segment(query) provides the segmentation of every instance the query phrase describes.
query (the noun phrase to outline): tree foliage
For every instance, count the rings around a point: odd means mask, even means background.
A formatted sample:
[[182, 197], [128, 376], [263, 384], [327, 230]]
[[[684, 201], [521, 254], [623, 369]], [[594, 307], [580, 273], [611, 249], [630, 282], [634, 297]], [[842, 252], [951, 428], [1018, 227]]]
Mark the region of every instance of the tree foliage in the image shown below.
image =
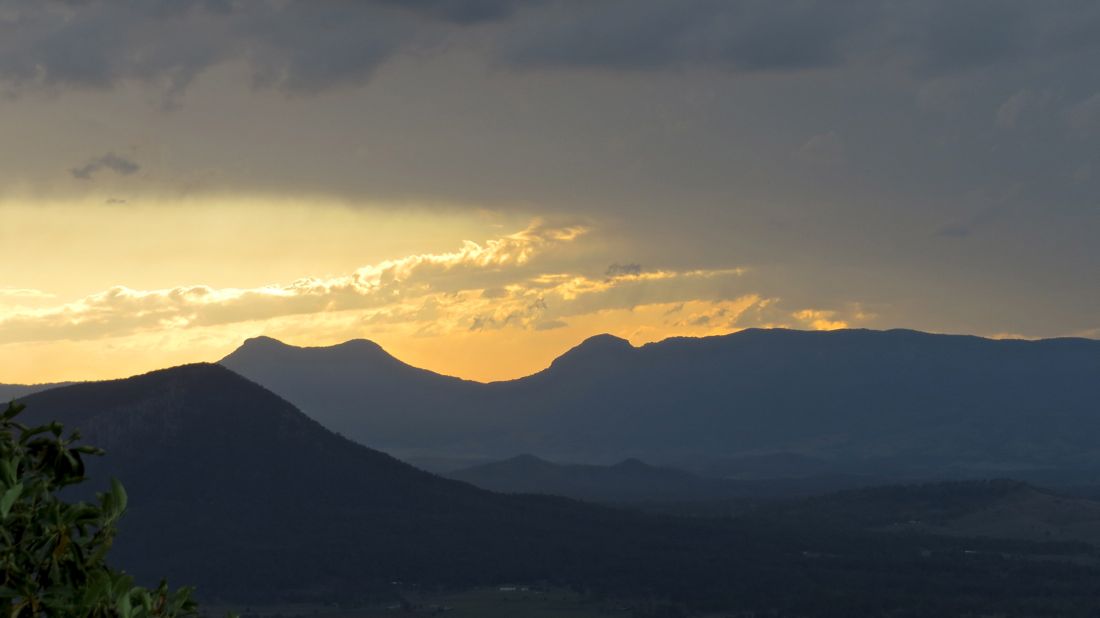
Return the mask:
[[84, 455], [102, 455], [100, 448], [76, 444], [80, 437], [75, 431], [64, 438], [64, 428], [58, 423], [29, 427], [15, 420], [24, 407], [12, 403], [0, 417], [0, 593], [0, 607], [8, 606], [8, 618], [52, 617], [113, 618], [181, 617], [197, 615], [188, 587], [171, 592], [163, 580], [155, 590], [136, 586], [132, 577], [107, 566], [106, 558], [127, 504], [126, 490], [114, 479], [109, 491], [98, 493], [96, 503], [67, 503], [57, 495], [62, 488], [85, 481]]

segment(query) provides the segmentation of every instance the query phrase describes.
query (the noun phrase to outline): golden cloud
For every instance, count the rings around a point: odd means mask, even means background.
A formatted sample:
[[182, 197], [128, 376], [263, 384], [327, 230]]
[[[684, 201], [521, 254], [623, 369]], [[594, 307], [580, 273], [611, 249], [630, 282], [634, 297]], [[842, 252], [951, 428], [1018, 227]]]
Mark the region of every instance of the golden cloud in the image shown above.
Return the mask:
[[837, 312], [832, 310], [810, 309], [805, 309], [792, 313], [792, 316], [804, 326], [808, 326], [814, 330], [835, 330], [848, 328], [850, 324], [846, 321], [841, 319], [836, 319]]
[[538, 258], [585, 235], [587, 228], [577, 225], [555, 226], [537, 220], [524, 230], [480, 243], [465, 241], [457, 251], [431, 254], [417, 254], [364, 266], [345, 276], [301, 278], [288, 283], [249, 288], [217, 288], [203, 284], [155, 290], [138, 290], [119, 285], [65, 304], [43, 307], [0, 310], [0, 343], [60, 340], [81, 340], [123, 336], [140, 332], [208, 327], [294, 316], [355, 312], [360, 326], [417, 323], [420, 334], [489, 330], [510, 327], [545, 330], [571, 316], [606, 308], [628, 308], [651, 301], [693, 299], [701, 290], [690, 282], [742, 274], [740, 269], [677, 272], [667, 270], [645, 271], [635, 269], [610, 276], [592, 277], [575, 273], [544, 273], [535, 269]]
[[411, 295], [425, 295], [440, 286], [432, 283], [444, 275], [457, 282], [472, 271], [494, 271], [527, 264], [535, 256], [552, 246], [573, 241], [587, 231], [581, 226], [553, 227], [537, 220], [525, 230], [480, 244], [468, 240], [457, 252], [416, 255], [364, 267], [348, 276], [332, 278], [303, 278], [287, 284], [245, 289], [198, 285], [159, 290], [135, 290], [121, 285], [59, 306], [31, 309], [13, 309], [0, 314], [0, 343], [57, 339], [82, 339], [122, 335], [142, 330], [214, 325], [282, 316], [367, 308], [396, 304]]
[[18, 361], [3, 368], [5, 380], [36, 381], [116, 377], [172, 364], [220, 358], [247, 337], [264, 334], [302, 345], [326, 345], [364, 336], [376, 341], [407, 362], [445, 373], [480, 380], [511, 378], [539, 370], [568, 347], [593, 334], [606, 332], [628, 339], [638, 345], [670, 337], [720, 335], [750, 327], [841, 328], [866, 316], [861, 309], [843, 310], [816, 308], [793, 310], [778, 299], [747, 289], [742, 268], [680, 270], [643, 268], [635, 264], [577, 272], [573, 246], [589, 232], [587, 227], [536, 221], [524, 229], [479, 243], [466, 241], [455, 251], [415, 254], [358, 267], [345, 276], [304, 277], [286, 283], [246, 287], [195, 285], [143, 290], [119, 285], [60, 305], [44, 291], [8, 289], [0, 298], [19, 299], [19, 306], [0, 305], [0, 342], [6, 358]]

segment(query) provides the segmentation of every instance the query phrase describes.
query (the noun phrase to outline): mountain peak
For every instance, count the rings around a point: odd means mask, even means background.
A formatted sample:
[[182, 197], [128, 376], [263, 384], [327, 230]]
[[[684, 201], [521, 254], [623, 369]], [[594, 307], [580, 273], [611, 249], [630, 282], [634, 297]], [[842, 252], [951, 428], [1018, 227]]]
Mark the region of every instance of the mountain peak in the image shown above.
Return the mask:
[[588, 338], [553, 361], [550, 369], [559, 369], [565, 366], [581, 366], [586, 367], [593, 363], [605, 363], [632, 353], [637, 349], [625, 339], [608, 334], [600, 334]]
[[612, 349], [618, 348], [623, 349], [635, 349], [628, 340], [606, 333], [590, 336], [573, 349], [585, 348]]
[[239, 349], [273, 349], [288, 348], [292, 346], [274, 338], [267, 336], [261, 335], [255, 337], [247, 338], [242, 344]]
[[210, 363], [194, 363], [153, 371], [125, 379], [79, 383], [37, 393], [27, 398], [30, 418], [57, 421], [78, 428], [93, 443], [109, 450], [124, 442], [123, 434], [132, 437], [140, 435], [146, 447], [153, 448], [186, 434], [195, 440], [220, 439], [233, 440], [232, 436], [255, 435], [255, 427], [264, 427], [272, 435], [280, 428], [294, 427], [294, 432], [323, 430], [319, 426], [272, 392], [223, 366]]
[[323, 360], [340, 364], [362, 362], [393, 364], [400, 363], [378, 344], [366, 339], [354, 339], [330, 346], [294, 346], [267, 336], [257, 336], [245, 340], [243, 344], [219, 362], [235, 370], [243, 359], [268, 359], [298, 357], [307, 358], [311, 363]]
[[387, 356], [391, 356], [381, 345], [371, 340], [360, 338], [356, 338], [329, 347], [330, 349], [366, 352], [381, 353]]

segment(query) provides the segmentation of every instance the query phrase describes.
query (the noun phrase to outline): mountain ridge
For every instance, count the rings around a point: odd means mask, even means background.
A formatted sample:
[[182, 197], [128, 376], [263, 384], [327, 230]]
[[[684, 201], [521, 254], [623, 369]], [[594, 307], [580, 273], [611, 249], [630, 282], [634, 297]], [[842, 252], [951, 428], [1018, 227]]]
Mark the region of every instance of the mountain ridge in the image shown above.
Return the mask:
[[374, 369], [373, 352], [360, 359], [344, 348], [292, 348], [251, 360], [236, 352], [221, 361], [232, 369], [266, 385], [336, 431], [404, 458], [435, 457], [499, 460], [518, 451], [535, 452], [555, 460], [605, 464], [634, 456], [663, 465], [702, 471], [718, 460], [737, 461], [751, 457], [802, 458], [807, 474], [857, 474], [882, 468], [904, 479], [978, 473], [982, 470], [1100, 469], [1100, 449], [1081, 440], [1091, 427], [1100, 432], [1100, 417], [1092, 412], [1100, 399], [1100, 341], [1073, 337], [1033, 341], [932, 334], [903, 329], [819, 331], [753, 329], [705, 338], [674, 338], [637, 347], [611, 335], [588, 338], [536, 374], [510, 381], [483, 383], [459, 380], [401, 365]]
[[509, 383], [532, 377], [552, 369], [554, 365], [576, 353], [586, 356], [597, 353], [650, 350], [679, 345], [697, 345], [715, 341], [730, 341], [737, 337], [753, 337], [762, 334], [811, 334], [869, 333], [902, 336], [913, 336], [1002, 343], [1008, 345], [1019, 344], [1028, 345], [1032, 344], [1067, 343], [1100, 344], [1100, 339], [1076, 336], [1064, 336], [1044, 338], [1004, 338], [954, 333], [938, 333], [907, 328], [876, 329], [852, 328], [826, 330], [805, 330], [785, 328], [769, 328], [751, 327], [725, 334], [701, 336], [672, 336], [656, 341], [646, 342], [636, 346], [626, 339], [609, 333], [600, 333], [587, 337], [551, 360], [547, 367], [523, 376], [487, 381], [482, 381], [454, 376], [407, 363], [388, 351], [380, 344], [368, 338], [354, 338], [335, 344], [316, 346], [301, 346], [290, 344], [269, 336], [262, 335], [246, 338], [239, 347], [216, 363], [221, 363], [243, 349], [261, 344], [282, 350], [319, 351], [354, 347], [360, 345], [376, 350], [405, 366], [440, 376], [478, 384], [490, 384]]

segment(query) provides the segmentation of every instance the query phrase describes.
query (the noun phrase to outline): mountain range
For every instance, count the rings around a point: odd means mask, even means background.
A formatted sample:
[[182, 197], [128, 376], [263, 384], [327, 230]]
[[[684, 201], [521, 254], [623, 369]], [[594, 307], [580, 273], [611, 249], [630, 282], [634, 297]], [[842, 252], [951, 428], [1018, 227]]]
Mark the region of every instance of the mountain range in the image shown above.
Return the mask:
[[[819, 512], [878, 513], [883, 507], [861, 494], [842, 494], [827, 510], [812, 502], [756, 518], [755, 512], [736, 518], [677, 518], [593, 505], [551, 496], [497, 494], [426, 472], [333, 433], [267, 389], [218, 365], [202, 364], [172, 368], [122, 380], [73, 384], [25, 396], [24, 423], [58, 421], [82, 433], [86, 442], [107, 448], [107, 456], [89, 461], [87, 487], [74, 498], [105, 487], [110, 476], [123, 480], [131, 499], [110, 559], [147, 583], [165, 575], [175, 584], [199, 585], [201, 598], [255, 602], [296, 601], [359, 603], [401, 596], [393, 582], [436, 588], [536, 582], [625, 599], [660, 599], [686, 607], [802, 616], [865, 615], [870, 608], [884, 607], [932, 615], [970, 615], [979, 611], [1008, 615], [1050, 615], [1068, 607], [1084, 612], [1098, 592], [1097, 551], [1093, 545], [1010, 538], [975, 538], [937, 529], [890, 535], [878, 525], [840, 526], [816, 517]], [[895, 488], [887, 521], [904, 521], [940, 510], [945, 493]], [[965, 509], [954, 514], [995, 512], [1002, 497], [965, 482], [946, 493], [948, 507], [962, 495]], [[627, 462], [619, 468], [639, 470], [641, 462]], [[998, 559], [972, 558], [973, 550]], [[1090, 513], [1091, 504], [1069, 510]]]
[[1100, 447], [1093, 438], [1100, 429], [1100, 341], [1084, 339], [1000, 340], [907, 331], [846, 330], [823, 332], [751, 329], [724, 336], [671, 339], [638, 347], [608, 334], [589, 338], [534, 375], [510, 381], [477, 384], [404, 365], [373, 342], [359, 340], [324, 348], [298, 348], [267, 338], [250, 339], [220, 363], [284, 396], [321, 423], [357, 441], [410, 460], [431, 457], [486, 461], [526, 451], [552, 460], [605, 464], [632, 457], [724, 477], [755, 478], [868, 473], [902, 479], [1072, 475], [1092, 478], [1100, 467]]

